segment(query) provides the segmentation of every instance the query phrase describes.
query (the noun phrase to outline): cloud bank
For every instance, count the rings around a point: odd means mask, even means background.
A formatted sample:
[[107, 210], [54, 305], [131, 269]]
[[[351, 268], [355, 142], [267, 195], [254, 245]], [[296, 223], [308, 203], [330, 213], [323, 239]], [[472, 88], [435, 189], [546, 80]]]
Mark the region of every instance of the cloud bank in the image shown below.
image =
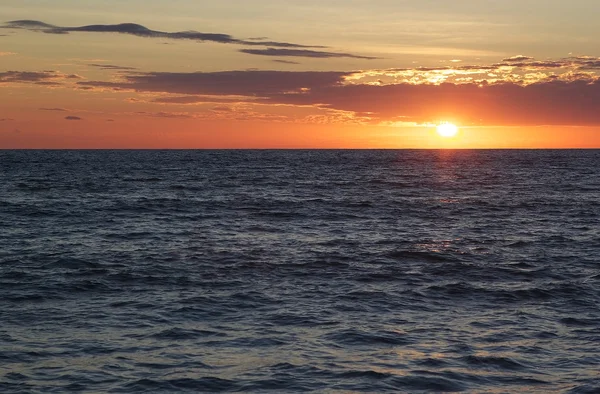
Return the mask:
[[[208, 104], [227, 104], [237, 108], [262, 105], [261, 113], [269, 111], [268, 106], [303, 107], [304, 114], [310, 110], [335, 112], [351, 118], [374, 124], [399, 122], [428, 123], [450, 120], [465, 125], [559, 125], [600, 126], [600, 58], [585, 56], [539, 61], [530, 57], [519, 55], [494, 64], [482, 65], [463, 65], [451, 67], [427, 67], [350, 71], [302, 71], [246, 70], [211, 72], [135, 72], [108, 65], [115, 73], [106, 80], [84, 80], [79, 75], [61, 73], [57, 71], [9, 71], [0, 73], [0, 87], [4, 83], [61, 84], [65, 88], [93, 91], [117, 91], [142, 94], [127, 99], [133, 101], [175, 106], [204, 106], [204, 112]], [[182, 118], [190, 114], [181, 112], [147, 112], [146, 116]], [[39, 109], [57, 111], [61, 109], [49, 107]]]
[[528, 84], [505, 81], [493, 83], [470, 82], [466, 83], [416, 84], [406, 83], [372, 84], [353, 81], [357, 73], [340, 72], [236, 71], [207, 73], [152, 73], [127, 75], [123, 82], [85, 81], [77, 83], [85, 87], [159, 93], [179, 96], [154, 100], [163, 103], [182, 104], [207, 101], [200, 96], [222, 97], [233, 96], [245, 97], [248, 102], [279, 105], [310, 106], [331, 110], [348, 111], [376, 122], [399, 120], [418, 123], [435, 122], [446, 119], [455, 119], [463, 124], [498, 125], [600, 125], [600, 80], [577, 79], [573, 80], [548, 78]]

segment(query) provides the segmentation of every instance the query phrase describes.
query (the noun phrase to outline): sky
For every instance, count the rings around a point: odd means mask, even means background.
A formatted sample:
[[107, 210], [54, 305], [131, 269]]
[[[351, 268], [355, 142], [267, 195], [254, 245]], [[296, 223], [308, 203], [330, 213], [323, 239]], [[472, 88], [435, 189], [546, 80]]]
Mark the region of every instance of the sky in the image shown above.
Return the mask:
[[[0, 148], [455, 148], [600, 148], [600, 26], [596, 19], [600, 12], [599, 0], [229, 0], [209, 1], [187, 0], [2, 0], [0, 19]], [[447, 122], [459, 127], [458, 135], [446, 139], [436, 132], [437, 125]]]

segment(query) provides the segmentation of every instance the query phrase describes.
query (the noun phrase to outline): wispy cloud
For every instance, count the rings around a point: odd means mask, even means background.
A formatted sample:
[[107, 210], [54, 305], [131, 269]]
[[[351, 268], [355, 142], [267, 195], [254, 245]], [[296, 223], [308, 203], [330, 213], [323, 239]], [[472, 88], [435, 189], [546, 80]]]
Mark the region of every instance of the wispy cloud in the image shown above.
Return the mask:
[[63, 112], [67, 112], [67, 110], [63, 108], [39, 108], [39, 110], [44, 111], [50, 111]]
[[230, 107], [222, 106], [216, 106], [212, 108], [211, 107], [211, 111], [218, 112], [231, 112], [234, 110]]
[[502, 59], [502, 62], [517, 62], [530, 61], [535, 59], [532, 57], [521, 55], [518, 55], [514, 56]]
[[51, 87], [61, 86], [66, 81], [73, 81], [82, 79], [81, 76], [74, 74], [66, 74], [56, 71], [43, 71], [39, 72], [25, 71], [7, 71], [5, 72], [0, 72], [0, 85], [14, 83], [25, 83]]
[[247, 102], [253, 99], [246, 96], [241, 96], [223, 95], [219, 96], [211, 95], [189, 95], [187, 96], [171, 96], [154, 98], [150, 102], [154, 103], [163, 104], [173, 104], [184, 105], [208, 103], [220, 103], [243, 102]]
[[71, 121], [77, 121], [84, 120], [80, 117], [76, 116], [67, 116], [63, 119]]
[[248, 54], [279, 57], [297, 57], [320, 58], [350, 58], [371, 60], [380, 58], [348, 54], [350, 53], [343, 53], [320, 51], [301, 49], [288, 49], [269, 48], [265, 49], [241, 49], [240, 52]]
[[301, 64], [301, 63], [293, 61], [278, 59], [274, 59], [273, 62], [284, 64], [295, 65]]
[[138, 111], [140, 112], [135, 112], [136, 115], [140, 115], [152, 117], [162, 118], [179, 119], [183, 119], [192, 118], [193, 116], [187, 113], [164, 112], [154, 112]]
[[[348, 57], [359, 59], [376, 59], [372, 57], [343, 53], [315, 50], [328, 47], [320, 45], [310, 45], [276, 41], [268, 40], [264, 37], [245, 39], [240, 39], [224, 33], [207, 33], [195, 31], [166, 32], [150, 29], [142, 25], [131, 23], [112, 24], [108, 25], [102, 24], [68, 27], [54, 25], [34, 20], [17, 20], [7, 22], [0, 28], [20, 29], [55, 34], [65, 34], [82, 32], [95, 33], [118, 33], [140, 37], [179, 40], [190, 40], [202, 42], [211, 42], [225, 44], [234, 44], [253, 47], [260, 46], [269, 48], [265, 49], [246, 49], [239, 51], [248, 54], [267, 56], [286, 56], [320, 58]], [[311, 50], [301, 48], [314, 48]]]
[[60, 74], [54, 71], [33, 72], [23, 71], [7, 71], [5, 72], [0, 72], [0, 83], [13, 82], [37, 82], [46, 81], [59, 78]]
[[137, 70], [137, 68], [136, 67], [132, 67], [109, 64], [93, 63], [89, 63], [86, 65], [92, 67], [97, 68], [102, 70], [121, 71], [130, 71]]
[[251, 46], [261, 45], [266, 46], [288, 48], [322, 48], [322, 46], [314, 45], [305, 45], [292, 43], [260, 40], [245, 40], [235, 38], [228, 34], [218, 33], [207, 33], [195, 31], [164, 32], [150, 29], [142, 25], [131, 23], [111, 24], [107, 25], [101, 24], [72, 27], [59, 26], [33, 20], [16, 20], [7, 22], [2, 27], [14, 29], [22, 29], [53, 34], [66, 34], [78, 32], [113, 33], [119, 33], [141, 37], [182, 40], [189, 40], [213, 42], [227, 44], [239, 44]]

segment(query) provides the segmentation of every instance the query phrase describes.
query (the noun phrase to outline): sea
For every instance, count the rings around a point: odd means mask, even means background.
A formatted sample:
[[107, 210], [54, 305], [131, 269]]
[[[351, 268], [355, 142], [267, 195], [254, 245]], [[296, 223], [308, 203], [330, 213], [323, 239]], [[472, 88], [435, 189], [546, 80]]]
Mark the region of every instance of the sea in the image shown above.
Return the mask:
[[257, 392], [382, 393], [386, 392], [549, 393], [600, 393], [600, 150], [64, 150], [4, 150], [0, 152], [0, 393], [96, 393]]

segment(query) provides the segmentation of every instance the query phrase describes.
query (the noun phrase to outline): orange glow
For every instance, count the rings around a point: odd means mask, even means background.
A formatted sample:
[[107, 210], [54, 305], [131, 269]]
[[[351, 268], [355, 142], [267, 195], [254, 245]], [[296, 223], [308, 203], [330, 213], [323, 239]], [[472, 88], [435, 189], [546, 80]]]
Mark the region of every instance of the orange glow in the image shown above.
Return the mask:
[[0, 121], [0, 148], [11, 149], [45, 148], [86, 149], [133, 149], [137, 148], [158, 149], [247, 149], [256, 148], [279, 149], [308, 148], [335, 149], [420, 149], [438, 149], [442, 148], [461, 149], [578, 148], [592, 148], [600, 146], [600, 127], [461, 127], [461, 131], [454, 138], [441, 138], [436, 129], [431, 127], [400, 127], [335, 124], [283, 123], [260, 121], [177, 119], [167, 119], [129, 116], [115, 117], [113, 122], [86, 114], [78, 114], [84, 119], [80, 121], [66, 121], [62, 112], [57, 120], [50, 119], [56, 113], [40, 111], [39, 118], [22, 121]]

